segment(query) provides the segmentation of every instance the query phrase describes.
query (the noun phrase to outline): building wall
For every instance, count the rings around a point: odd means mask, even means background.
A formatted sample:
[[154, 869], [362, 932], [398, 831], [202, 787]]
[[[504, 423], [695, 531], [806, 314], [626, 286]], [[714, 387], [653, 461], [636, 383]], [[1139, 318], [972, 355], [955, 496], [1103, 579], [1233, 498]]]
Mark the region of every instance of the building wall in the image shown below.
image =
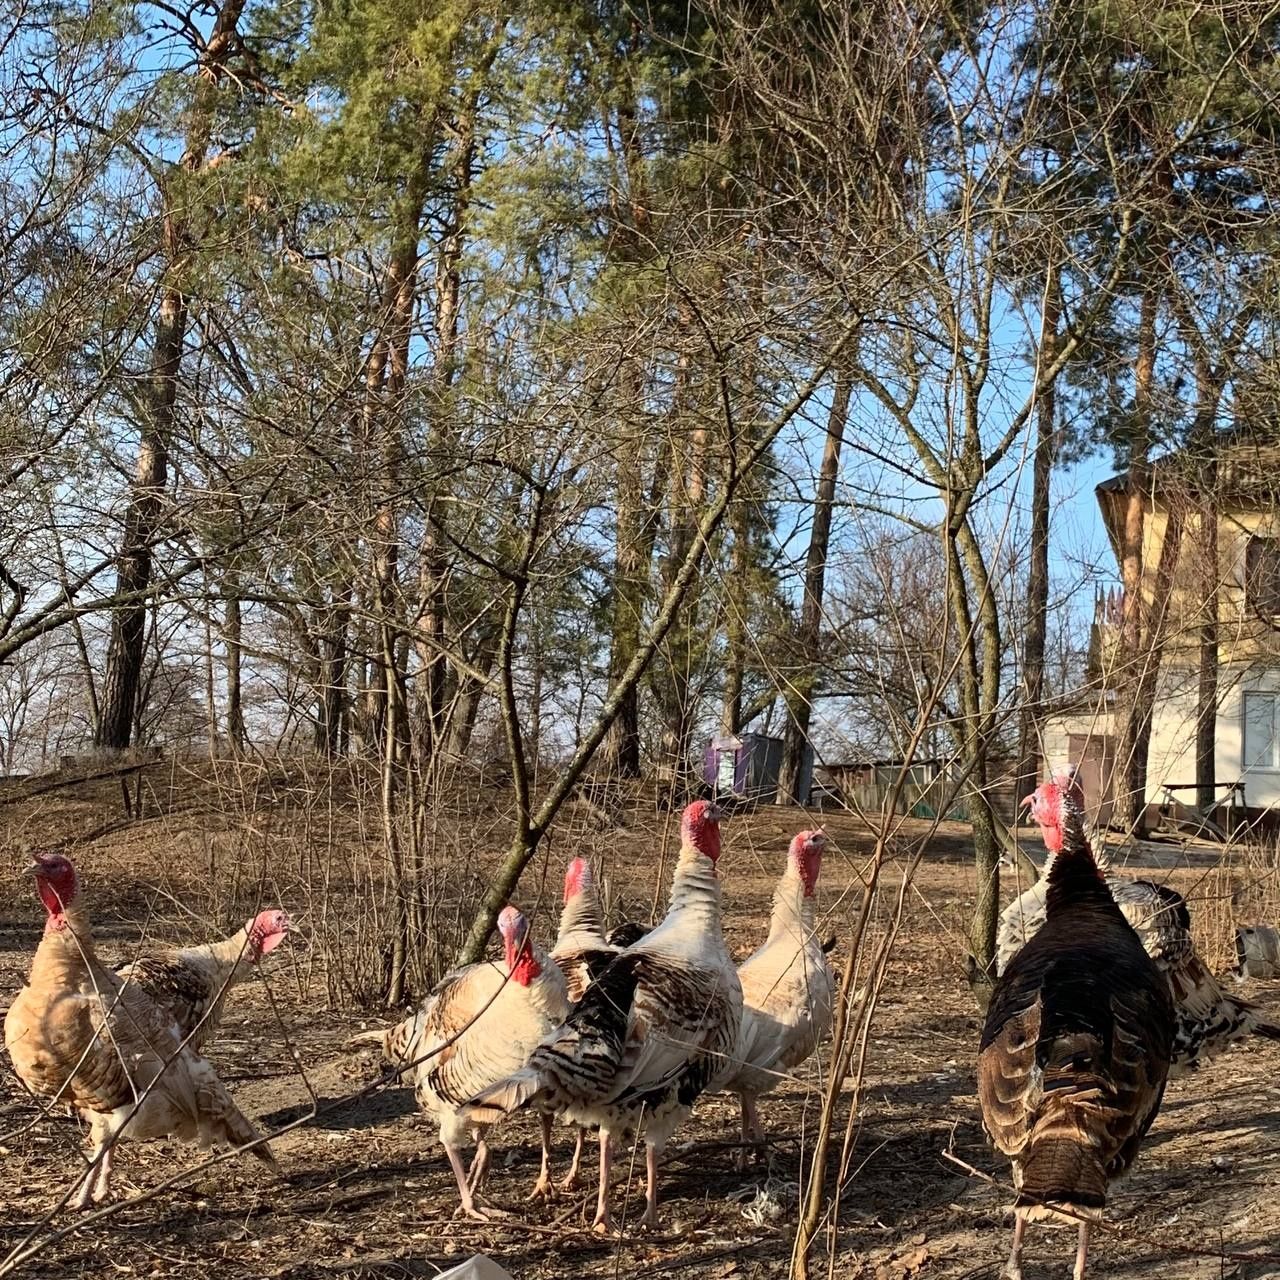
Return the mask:
[[[1215, 763], [1216, 780], [1221, 783], [1244, 781], [1246, 803], [1250, 809], [1280, 808], [1280, 769], [1244, 765], [1244, 693], [1251, 691], [1280, 693], [1280, 668], [1252, 661], [1220, 667]], [[1195, 782], [1196, 674], [1191, 668], [1162, 669], [1155, 705], [1147, 773], [1147, 804], [1160, 804], [1163, 784], [1189, 785]], [[1047, 767], [1055, 770], [1071, 762], [1072, 744], [1082, 737], [1114, 737], [1111, 712], [1099, 708], [1048, 717], [1042, 728]], [[1176, 793], [1182, 804], [1194, 804], [1194, 793], [1180, 790]], [[1225, 802], [1226, 791], [1219, 791], [1218, 798]]]
[[1244, 782], [1246, 803], [1250, 809], [1280, 808], [1280, 770], [1257, 766], [1247, 767], [1244, 754], [1244, 694], [1249, 691], [1280, 693], [1280, 668], [1252, 662], [1220, 668], [1219, 709], [1217, 723], [1217, 779], [1221, 782], [1240, 779]]
[[[1280, 512], [1227, 505], [1219, 513], [1217, 574], [1218, 594], [1219, 649], [1222, 663], [1256, 662], [1280, 665], [1280, 629], [1251, 613], [1245, 605], [1246, 550], [1250, 537], [1280, 537]], [[1206, 575], [1199, 548], [1199, 512], [1187, 513], [1165, 630], [1164, 663], [1191, 664], [1197, 662], [1200, 624], [1205, 616], [1202, 603]], [[1167, 513], [1157, 500], [1149, 506], [1144, 524], [1144, 588], [1149, 602], [1167, 526]], [[1103, 516], [1116, 520], [1120, 509], [1117, 498], [1102, 502]]]

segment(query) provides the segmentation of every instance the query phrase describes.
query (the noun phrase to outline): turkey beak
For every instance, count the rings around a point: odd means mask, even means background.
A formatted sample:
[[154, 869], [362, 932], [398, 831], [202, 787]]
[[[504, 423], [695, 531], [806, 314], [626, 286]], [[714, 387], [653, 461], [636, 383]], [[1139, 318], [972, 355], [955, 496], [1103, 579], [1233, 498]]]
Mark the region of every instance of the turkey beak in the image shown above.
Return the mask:
[[28, 875], [36, 876], [40, 875], [43, 870], [42, 864], [36, 860], [32, 860], [32, 862], [23, 869], [23, 874]]
[[1035, 797], [1034, 793], [1023, 798], [1019, 803], [1019, 807], [1022, 808], [1030, 809], [1034, 803]]

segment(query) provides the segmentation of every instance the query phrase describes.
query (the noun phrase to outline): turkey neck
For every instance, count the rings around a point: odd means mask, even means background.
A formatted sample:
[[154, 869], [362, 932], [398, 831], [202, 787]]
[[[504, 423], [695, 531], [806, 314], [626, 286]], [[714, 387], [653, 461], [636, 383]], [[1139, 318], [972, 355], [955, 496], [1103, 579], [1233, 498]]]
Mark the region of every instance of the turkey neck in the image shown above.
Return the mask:
[[[71, 983], [87, 970], [97, 974], [101, 968], [97, 961], [92, 927], [86, 912], [78, 905], [74, 903], [61, 910], [59, 917], [51, 916], [46, 920], [45, 931], [32, 963], [31, 984], [35, 985], [47, 981]], [[60, 925], [54, 924], [60, 918]]]
[[230, 969], [237, 979], [245, 975], [254, 967], [254, 951], [248, 940], [248, 929], [243, 927], [237, 933], [221, 941], [176, 952], [177, 956], [190, 959], [198, 968], [204, 960], [220, 973]]
[[562, 940], [572, 934], [582, 932], [603, 937], [602, 915], [594, 885], [585, 881], [582, 887], [563, 907], [558, 930], [557, 941]]
[[1106, 884], [1103, 872], [1094, 858], [1079, 815], [1068, 812], [1065, 816], [1062, 851], [1055, 855], [1046, 875], [1048, 887], [1046, 899], [1046, 913], [1050, 915], [1065, 906], [1092, 900], [1107, 903], [1114, 907], [1114, 900]]
[[[1111, 872], [1111, 860], [1104, 840], [1100, 838], [1098, 850], [1095, 851], [1092, 843], [1088, 840], [1087, 833], [1082, 826], [1081, 838], [1088, 847], [1093, 860], [1099, 871], [1104, 877]], [[1041, 879], [1048, 880], [1052, 870], [1061, 855], [1049, 851], [1046, 856], [1041, 875]]]
[[713, 861], [691, 845], [683, 845], [674, 872], [668, 912], [664, 924], [668, 924], [676, 917], [701, 925], [718, 935], [720, 919], [721, 887]]
[[536, 946], [533, 950], [533, 956], [540, 968], [538, 975], [525, 988], [513, 981], [507, 981], [501, 994], [521, 997], [538, 1012], [556, 1021], [563, 1017], [567, 1003], [567, 993], [564, 978], [558, 966]]
[[806, 896], [804, 882], [794, 865], [789, 865], [775, 888], [770, 926], [767, 942], [771, 943], [787, 938], [799, 943], [806, 941], [813, 935], [815, 923], [815, 901], [813, 896]]

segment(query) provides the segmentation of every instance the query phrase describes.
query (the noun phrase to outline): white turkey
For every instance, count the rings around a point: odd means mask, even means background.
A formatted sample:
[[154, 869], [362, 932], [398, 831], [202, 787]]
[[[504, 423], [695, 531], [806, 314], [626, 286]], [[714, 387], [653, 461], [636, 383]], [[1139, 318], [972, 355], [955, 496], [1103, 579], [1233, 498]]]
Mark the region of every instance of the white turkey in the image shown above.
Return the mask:
[[727, 1071], [716, 1079], [713, 1091], [737, 1093], [741, 1104], [743, 1149], [739, 1160], [745, 1160], [747, 1143], [761, 1145], [765, 1139], [756, 1108], [757, 1098], [770, 1092], [813, 1053], [832, 1021], [835, 984], [823, 947], [815, 932], [815, 894], [827, 837], [821, 830], [799, 832], [790, 843], [785, 870], [775, 889], [768, 938], [738, 969], [743, 995], [743, 1012], [737, 1045]]
[[[495, 1118], [493, 1112], [477, 1113], [467, 1104], [474, 1095], [521, 1066], [538, 1043], [562, 1021], [569, 1009], [563, 973], [531, 940], [526, 917], [512, 905], [501, 912], [497, 923], [503, 940], [505, 966], [482, 961], [449, 973], [429, 994], [415, 1014], [388, 1031], [354, 1038], [380, 1040], [386, 1062], [401, 1069], [401, 1078], [414, 1085], [418, 1104], [438, 1120], [440, 1139], [458, 1184], [461, 1213], [482, 1220], [497, 1212], [477, 1202], [476, 1194], [487, 1172], [489, 1157], [486, 1133]], [[550, 1193], [550, 1122], [543, 1124], [541, 1169], [532, 1196]], [[477, 1153], [469, 1174], [464, 1170], [460, 1150], [470, 1137], [476, 1141]]]
[[646, 1208], [641, 1225], [654, 1226], [657, 1216], [657, 1159], [673, 1132], [690, 1112], [693, 1102], [728, 1061], [736, 1044], [742, 1013], [742, 989], [726, 947], [721, 924], [721, 888], [716, 866], [720, 854], [719, 811], [710, 802], [698, 801], [685, 808], [681, 824], [681, 849], [675, 870], [668, 912], [662, 923], [611, 962], [561, 1026], [534, 1051], [525, 1067], [474, 1098], [473, 1107], [490, 1107], [495, 1114], [531, 1105], [541, 1112], [600, 1127], [600, 1183], [594, 1229], [611, 1231], [610, 1178], [614, 1140], [630, 1131], [643, 1129], [646, 1151]]

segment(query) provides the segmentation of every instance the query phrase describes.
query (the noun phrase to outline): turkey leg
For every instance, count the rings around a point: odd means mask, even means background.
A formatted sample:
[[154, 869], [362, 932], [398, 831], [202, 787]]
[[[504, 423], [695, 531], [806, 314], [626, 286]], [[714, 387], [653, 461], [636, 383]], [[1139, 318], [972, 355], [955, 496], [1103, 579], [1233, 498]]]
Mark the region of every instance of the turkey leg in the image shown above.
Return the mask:
[[552, 1116], [546, 1113], [540, 1113], [541, 1129], [541, 1164], [539, 1176], [528, 1198], [534, 1200], [544, 1198], [551, 1200], [555, 1195], [555, 1187], [550, 1178], [550, 1152], [553, 1121]]
[[640, 1221], [641, 1229], [657, 1229], [657, 1181], [658, 1153], [655, 1147], [646, 1144], [646, 1209]]
[[735, 1160], [738, 1171], [745, 1171], [751, 1160], [761, 1155], [765, 1140], [764, 1132], [760, 1123], [755, 1098], [743, 1093], [740, 1097], [741, 1111], [741, 1139], [742, 1143]]
[[1004, 1272], [1005, 1280], [1022, 1280], [1022, 1274], [1020, 1257], [1021, 1253], [1026, 1222], [1025, 1214], [1016, 1212], [1012, 1246], [1009, 1258]]
[[1073, 1280], [1084, 1280], [1090, 1228], [1088, 1222], [1081, 1221], [1079, 1225], [1079, 1231], [1078, 1248], [1073, 1273]]
[[477, 1131], [476, 1135], [477, 1149], [467, 1176], [468, 1185], [473, 1194], [480, 1190], [487, 1176], [490, 1160], [490, 1152], [483, 1135]]
[[109, 1196], [111, 1171], [115, 1135], [107, 1128], [102, 1127], [95, 1121], [92, 1128], [93, 1151], [90, 1160], [90, 1167], [81, 1184], [79, 1193], [75, 1201], [75, 1208], [82, 1210], [100, 1203]]
[[593, 1224], [593, 1231], [599, 1234], [608, 1235], [612, 1229], [612, 1222], [610, 1208], [610, 1183], [612, 1159], [611, 1138], [607, 1130], [602, 1127], [600, 1133], [599, 1182], [597, 1211]]
[[575, 1190], [579, 1183], [580, 1169], [586, 1135], [586, 1130], [579, 1126], [576, 1131], [576, 1138], [574, 1151], [569, 1171], [565, 1177], [558, 1185], [562, 1190], [569, 1191]]
[[445, 1142], [444, 1148], [458, 1185], [460, 1197], [460, 1212], [469, 1218], [481, 1221], [487, 1221], [491, 1219], [506, 1216], [503, 1211], [477, 1205], [471, 1188], [468, 1184], [468, 1179], [458, 1147]]

